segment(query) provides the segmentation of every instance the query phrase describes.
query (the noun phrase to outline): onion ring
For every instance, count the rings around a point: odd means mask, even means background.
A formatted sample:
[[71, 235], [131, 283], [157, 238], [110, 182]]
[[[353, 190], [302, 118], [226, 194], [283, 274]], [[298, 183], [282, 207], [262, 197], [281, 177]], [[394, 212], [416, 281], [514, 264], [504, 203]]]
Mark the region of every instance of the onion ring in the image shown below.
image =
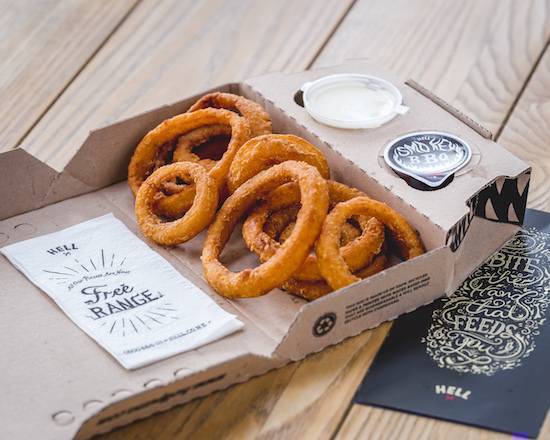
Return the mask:
[[[314, 300], [327, 294], [332, 292], [334, 290], [324, 281], [301, 281], [293, 278], [288, 280], [281, 285], [281, 289], [296, 296], [298, 296], [310, 301]], [[385, 269], [387, 265], [387, 257], [382, 253], [373, 259], [369, 265], [355, 273], [355, 275], [362, 279], [369, 277]]]
[[[215, 181], [201, 165], [188, 162], [178, 162], [159, 168], [145, 180], [139, 189], [136, 197], [135, 212], [138, 224], [144, 235], [159, 244], [171, 246], [179, 244], [189, 240], [206, 228], [212, 221], [215, 215], [218, 204], [218, 189]], [[154, 206], [155, 198], [162, 188], [164, 182], [175, 178], [179, 178], [185, 181], [193, 181], [198, 189], [193, 205], [182, 218], [172, 222], [164, 222], [154, 213]]]
[[[275, 238], [275, 234], [271, 235], [263, 229], [271, 212], [296, 204], [299, 200], [297, 186], [288, 184], [276, 189], [267, 197], [265, 202], [256, 207], [250, 214], [243, 224], [242, 233], [245, 242], [248, 248], [257, 254], [262, 262], [268, 261], [282, 245]], [[352, 272], [365, 266], [380, 252], [384, 239], [384, 226], [378, 221], [364, 216], [360, 221], [362, 232], [360, 237], [344, 246], [340, 251], [346, 263]], [[333, 205], [343, 200], [348, 200], [354, 197], [365, 197], [364, 193], [341, 183], [327, 180], [329, 190], [330, 204]], [[292, 277], [303, 281], [319, 281], [324, 279], [318, 265], [317, 257], [313, 254], [308, 256], [298, 271]], [[339, 226], [338, 231], [339, 235], [343, 227]]]
[[182, 136], [178, 139], [178, 143], [173, 155], [173, 162], [187, 161], [199, 163], [209, 170], [215, 166], [217, 162], [216, 160], [207, 158], [201, 159], [198, 155], [193, 152], [193, 149], [205, 143], [212, 138], [222, 136], [231, 136], [231, 127], [224, 125], [213, 125], [198, 128]]
[[[197, 163], [201, 165], [209, 172], [219, 161], [211, 158], [202, 158], [192, 151], [193, 149], [216, 137], [231, 135], [231, 127], [222, 125], [212, 125], [198, 128], [190, 132], [179, 137], [176, 147], [173, 154], [173, 162], [182, 162], [187, 161]], [[195, 194], [194, 186], [183, 186], [175, 182], [165, 182], [163, 192], [168, 196], [176, 194], [181, 194], [177, 197], [166, 199], [162, 196], [157, 200], [155, 210], [166, 218], [171, 219], [179, 218], [192, 205]], [[223, 150], [219, 156], [221, 158], [227, 149], [227, 144], [223, 146]], [[218, 153], [210, 145], [209, 147], [210, 153]], [[213, 146], [219, 150], [221, 145], [214, 144]], [[224, 199], [223, 194], [219, 195]]]
[[303, 161], [316, 167], [324, 178], [328, 179], [330, 175], [330, 170], [327, 161], [321, 152], [314, 146], [305, 140], [297, 136], [291, 135], [270, 134], [259, 136], [251, 139], [245, 143], [236, 155], [230, 167], [227, 179], [227, 185], [230, 192], [233, 192], [246, 181], [261, 171], [279, 163], [289, 160]]
[[[294, 224], [298, 212], [301, 207], [298, 205], [294, 205], [272, 212], [265, 222], [263, 229], [269, 236], [282, 242], [280, 239], [280, 235], [287, 229], [290, 224]], [[285, 238], [288, 238], [289, 233]]]
[[[320, 231], [321, 226], [328, 210], [329, 199], [326, 180], [320, 175], [316, 168], [301, 162], [287, 161], [259, 173], [236, 190], [222, 205], [215, 220], [209, 228], [201, 257], [205, 278], [214, 289], [223, 296], [230, 298], [256, 297], [264, 294], [286, 281], [300, 266], [308, 255]], [[232, 272], [219, 261], [219, 257], [237, 222], [257, 200], [282, 184], [290, 181], [296, 182], [300, 189], [302, 206], [298, 214], [295, 227], [291, 235], [269, 260], [252, 269], [246, 269], [237, 273]]]
[[[167, 219], [177, 219], [187, 212], [193, 204], [195, 196], [195, 185], [180, 185], [174, 182], [167, 182], [164, 188], [168, 190], [168, 194], [157, 197], [155, 204], [155, 212]], [[175, 162], [179, 164], [184, 162]]]
[[[165, 121], [146, 136], [138, 146], [129, 167], [129, 182], [133, 190], [137, 185], [138, 187], [141, 177], [135, 177], [143, 174], [144, 162], [139, 159], [134, 160], [135, 157], [141, 158], [148, 153], [149, 157], [154, 154], [155, 150], [166, 138], [183, 133], [205, 126], [217, 124], [224, 124], [231, 128], [231, 139], [226, 151], [221, 158], [209, 171], [210, 175], [216, 182], [221, 196], [225, 190], [225, 182], [231, 161], [238, 150], [250, 136], [248, 125], [244, 119], [230, 111], [217, 109], [205, 109], [190, 113], [185, 113]], [[164, 217], [170, 219], [175, 219], [180, 217], [192, 206], [195, 195], [194, 185], [180, 186], [179, 192], [172, 190], [175, 194], [158, 197], [155, 204], [155, 211]], [[168, 136], [164, 133], [168, 131]]]
[[[180, 114], [164, 121], [152, 130], [148, 132], [138, 145], [130, 161], [128, 169], [128, 182], [135, 196], [141, 184], [155, 168], [159, 161], [162, 166], [167, 163], [166, 158], [159, 158], [159, 153], [163, 152], [165, 144], [172, 142], [181, 135], [203, 126], [219, 124], [231, 127], [231, 140], [224, 156], [210, 171], [211, 177], [218, 181], [219, 186], [224, 182], [228, 172], [230, 164], [236, 152], [250, 136], [250, 130], [245, 120], [230, 111], [217, 109], [206, 109], [195, 112]], [[171, 197], [178, 197], [178, 194]]]
[[[270, 216], [264, 227], [264, 231], [273, 238], [277, 238], [277, 241], [284, 243], [292, 231], [296, 222], [292, 221], [286, 225], [280, 233], [272, 234], [271, 231], [275, 228], [272, 221], [275, 215], [279, 214], [284, 212], [286, 218], [286, 209], [277, 212]], [[340, 247], [344, 246], [356, 239], [362, 234], [361, 229], [355, 226], [350, 223], [346, 222], [342, 227], [340, 241]], [[281, 223], [283, 219], [276, 219]], [[294, 214], [293, 218], [295, 218]]]
[[264, 109], [264, 108], [255, 102], [235, 94], [219, 92], [215, 92], [203, 96], [195, 103], [191, 106], [188, 112], [193, 112], [200, 109], [213, 108], [225, 109], [237, 113], [246, 119], [250, 127], [251, 137], [254, 137], [270, 133], [272, 132], [272, 127], [271, 120], [268, 113]]
[[[208, 108], [222, 109], [236, 113], [247, 120], [250, 130], [250, 137], [271, 133], [271, 121], [268, 113], [258, 104], [241, 96], [227, 93], [215, 92], [204, 96], [191, 106], [187, 113], [191, 113]], [[194, 147], [202, 144], [213, 137], [222, 135], [227, 136], [231, 135], [231, 127], [217, 124], [198, 128], [180, 137], [173, 156], [173, 161], [185, 161], [198, 162], [209, 170], [215, 168], [219, 161], [211, 159], [202, 159], [192, 151]], [[180, 217], [192, 204], [194, 193], [193, 187], [183, 187], [174, 183], [166, 185], [171, 195], [178, 194], [178, 196], [158, 199], [156, 210], [165, 217], [171, 219]], [[228, 163], [233, 159], [232, 155], [227, 159]], [[222, 173], [227, 174], [228, 168]], [[220, 189], [227, 193], [224, 187]], [[215, 170], [214, 177], [218, 177]], [[226, 149], [230, 148], [231, 144]]]
[[339, 247], [339, 231], [344, 222], [353, 215], [373, 216], [385, 225], [390, 234], [397, 244], [400, 256], [405, 259], [409, 259], [424, 253], [424, 248], [417, 233], [401, 215], [384, 203], [364, 197], [357, 197], [336, 205], [326, 218], [315, 249], [319, 268], [321, 273], [331, 287], [336, 290], [352, 283], [357, 282], [360, 278], [352, 274], [346, 262], [342, 257]]

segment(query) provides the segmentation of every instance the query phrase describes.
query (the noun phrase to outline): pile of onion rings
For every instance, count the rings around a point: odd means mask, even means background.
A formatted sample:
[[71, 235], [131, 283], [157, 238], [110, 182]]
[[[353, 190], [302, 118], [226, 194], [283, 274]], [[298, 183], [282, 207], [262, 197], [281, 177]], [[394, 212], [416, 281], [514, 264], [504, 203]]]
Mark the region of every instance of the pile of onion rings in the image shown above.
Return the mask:
[[[278, 288], [308, 300], [313, 300], [388, 268], [390, 252], [405, 260], [423, 254], [424, 248], [418, 234], [402, 216], [384, 203], [371, 199], [361, 191], [330, 179], [329, 164], [321, 151], [306, 140], [292, 134], [273, 134], [269, 115], [260, 105], [244, 97], [227, 93], [212, 93], [202, 97], [186, 112], [164, 121], [148, 133], [137, 146], [128, 168], [128, 182], [136, 198], [135, 211], [138, 225], [145, 236], [161, 245], [172, 246], [184, 243], [208, 228], [201, 258], [206, 281], [221, 295], [230, 298], [258, 297]], [[260, 265], [234, 273], [224, 265], [219, 258], [234, 229], [242, 221], [242, 238], [249, 249], [259, 257]]]

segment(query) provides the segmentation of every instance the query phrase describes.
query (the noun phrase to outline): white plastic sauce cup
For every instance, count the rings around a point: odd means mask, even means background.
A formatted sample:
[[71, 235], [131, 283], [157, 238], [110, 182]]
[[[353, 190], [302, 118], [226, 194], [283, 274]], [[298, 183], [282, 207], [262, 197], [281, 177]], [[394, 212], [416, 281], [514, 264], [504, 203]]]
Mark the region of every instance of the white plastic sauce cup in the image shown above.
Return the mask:
[[302, 87], [304, 107], [311, 117], [321, 123], [334, 127], [350, 129], [361, 129], [378, 127], [386, 123], [399, 114], [404, 114], [410, 109], [402, 104], [402, 96], [399, 90], [391, 83], [378, 77], [360, 74], [349, 74], [328, 75], [311, 82], [305, 83]]

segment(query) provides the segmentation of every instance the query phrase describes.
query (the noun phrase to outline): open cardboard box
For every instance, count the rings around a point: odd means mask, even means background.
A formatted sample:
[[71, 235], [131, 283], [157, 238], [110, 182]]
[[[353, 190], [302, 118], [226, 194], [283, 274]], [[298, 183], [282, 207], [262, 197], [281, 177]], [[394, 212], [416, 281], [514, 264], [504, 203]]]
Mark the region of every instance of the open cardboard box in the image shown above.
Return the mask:
[[[215, 89], [244, 95], [262, 104], [272, 116], [274, 132], [293, 133], [307, 139], [322, 150], [329, 161], [334, 179], [355, 186], [399, 211], [419, 230], [428, 252], [418, 258], [397, 264], [374, 276], [310, 303], [276, 290], [260, 298], [229, 301], [217, 295], [203, 279], [200, 257], [204, 233], [184, 245], [169, 250], [148, 243], [178, 270], [246, 324], [244, 330], [213, 343], [133, 371], [126, 370], [67, 318], [60, 309], [5, 259], [0, 257], [1, 291], [0, 324], [2, 387], [0, 438], [87, 438], [240, 382], [296, 360], [430, 302], [453, 291], [465, 277], [517, 230], [524, 213], [530, 172], [528, 166], [490, 140], [490, 133], [410, 80], [406, 84], [373, 64], [356, 60], [345, 65], [294, 74], [275, 73]], [[129, 159], [141, 136], [164, 119], [186, 110], [201, 94], [89, 133], [89, 138], [62, 169], [41, 161], [22, 149], [0, 153], [0, 246], [56, 231], [111, 211], [140, 237], [133, 214], [133, 197], [124, 180]], [[303, 83], [327, 74], [345, 72], [366, 73], [388, 79], [398, 87], [411, 111], [374, 130], [341, 130], [318, 124], [293, 99]], [[428, 193], [411, 188], [380, 160], [383, 147], [398, 135], [421, 130], [447, 131], [466, 140], [474, 150], [474, 157], [446, 188]], [[225, 253], [232, 256], [231, 268], [255, 263], [236, 232]]]

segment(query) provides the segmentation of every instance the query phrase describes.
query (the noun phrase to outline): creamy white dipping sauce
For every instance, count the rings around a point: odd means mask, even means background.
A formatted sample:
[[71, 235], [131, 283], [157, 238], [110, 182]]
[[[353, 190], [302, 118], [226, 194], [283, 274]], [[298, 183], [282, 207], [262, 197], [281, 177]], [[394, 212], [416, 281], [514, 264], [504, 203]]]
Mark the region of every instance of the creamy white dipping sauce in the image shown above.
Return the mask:
[[389, 82], [381, 78], [362, 74], [344, 73], [321, 77], [314, 81], [304, 83], [301, 88], [304, 107], [311, 117], [320, 123], [337, 128], [356, 129], [376, 128], [388, 122], [397, 115], [404, 115], [409, 109], [401, 103], [403, 99], [399, 89]]
[[327, 118], [343, 121], [355, 121], [359, 122], [368, 119], [381, 117], [390, 113], [393, 109], [395, 105], [394, 98], [390, 92], [386, 90], [369, 88], [367, 84], [360, 82], [342, 82], [344, 83], [335, 84], [321, 88], [312, 93], [310, 106], [318, 113]]

